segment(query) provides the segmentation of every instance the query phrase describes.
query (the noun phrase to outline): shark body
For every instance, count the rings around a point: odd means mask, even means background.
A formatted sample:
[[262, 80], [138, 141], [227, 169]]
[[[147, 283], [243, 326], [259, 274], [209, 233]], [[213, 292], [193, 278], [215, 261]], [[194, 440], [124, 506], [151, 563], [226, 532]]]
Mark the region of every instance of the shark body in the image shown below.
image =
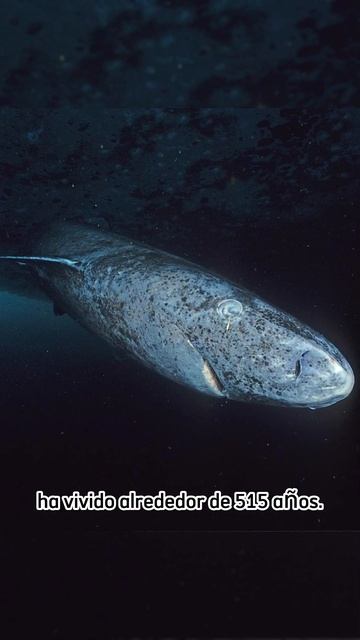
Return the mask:
[[178, 257], [118, 235], [89, 227], [67, 223], [53, 227], [41, 237], [27, 256], [1, 256], [2, 259], [29, 265], [58, 307], [91, 331], [102, 337], [117, 350], [126, 351], [146, 365], [173, 380], [210, 395], [238, 400], [312, 408], [325, 407], [345, 398], [352, 391], [354, 375], [348, 362], [333, 344], [314, 330], [245, 289]]

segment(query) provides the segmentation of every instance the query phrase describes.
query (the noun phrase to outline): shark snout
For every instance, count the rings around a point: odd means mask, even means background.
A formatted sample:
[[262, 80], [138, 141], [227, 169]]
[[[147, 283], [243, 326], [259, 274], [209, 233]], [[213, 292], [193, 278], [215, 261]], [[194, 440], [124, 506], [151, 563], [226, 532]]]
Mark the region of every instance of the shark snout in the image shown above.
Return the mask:
[[353, 371], [349, 363], [343, 358], [341, 363], [335, 358], [331, 356], [330, 365], [332, 369], [334, 377], [333, 394], [333, 403], [346, 398], [351, 392], [354, 386], [355, 379]]
[[314, 400], [309, 404], [310, 408], [326, 407], [336, 403], [346, 398], [351, 392], [354, 386], [355, 379], [353, 371], [350, 365], [344, 357], [339, 353], [339, 357], [323, 352], [320, 359], [318, 352], [312, 355], [310, 351], [308, 358], [310, 362], [307, 366], [316, 366], [310, 363], [312, 359], [314, 363], [322, 362], [318, 372], [318, 381], [317, 388], [314, 389]]

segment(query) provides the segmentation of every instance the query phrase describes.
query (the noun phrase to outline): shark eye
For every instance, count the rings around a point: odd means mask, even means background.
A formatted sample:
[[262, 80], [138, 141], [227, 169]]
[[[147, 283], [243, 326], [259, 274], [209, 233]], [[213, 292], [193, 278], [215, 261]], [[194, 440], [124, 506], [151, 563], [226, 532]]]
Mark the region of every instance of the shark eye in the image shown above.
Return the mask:
[[217, 308], [217, 312], [221, 318], [227, 321], [232, 321], [240, 317], [243, 312], [243, 306], [241, 302], [235, 299], [226, 299], [218, 303]]
[[308, 350], [304, 352], [296, 362], [295, 367], [295, 375], [296, 379], [299, 377], [302, 372], [303, 366], [304, 357], [310, 352]]

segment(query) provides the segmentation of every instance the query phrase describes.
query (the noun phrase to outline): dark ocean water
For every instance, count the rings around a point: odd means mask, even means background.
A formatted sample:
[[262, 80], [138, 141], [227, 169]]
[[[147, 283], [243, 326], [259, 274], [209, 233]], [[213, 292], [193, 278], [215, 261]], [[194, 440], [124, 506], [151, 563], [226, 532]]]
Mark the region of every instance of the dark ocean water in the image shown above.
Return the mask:
[[[14, 474], [28, 478], [10, 499], [17, 517], [51, 526], [100, 527], [159, 529], [284, 529], [347, 530], [359, 527], [359, 511], [353, 507], [359, 490], [358, 396], [356, 386], [350, 397], [337, 405], [315, 412], [215, 400], [179, 386], [129, 360], [116, 361], [109, 348], [66, 316], [55, 316], [50, 301], [39, 298], [26, 269], [8, 273], [3, 265], [1, 302], [2, 358], [2, 414], [6, 418], [2, 436], [8, 448], [6, 463]], [[320, 331], [342, 350], [357, 374], [359, 358], [358, 339], [359, 323], [357, 289], [358, 263], [358, 210], [359, 120], [357, 110], [335, 110], [322, 115], [282, 110], [117, 110], [69, 112], [63, 109], [49, 113], [6, 111], [3, 124], [8, 160], [4, 174], [7, 224], [3, 224], [3, 250], [23, 253], [40, 227], [55, 220], [66, 219], [94, 223], [191, 259], [246, 287]], [[56, 493], [103, 489], [117, 496], [132, 489], [145, 493], [189, 491], [200, 493], [264, 490], [279, 493], [296, 486], [302, 494], [319, 494], [326, 506], [324, 512], [209, 513], [71, 514], [35, 514], [33, 505], [35, 489]]]
[[[118, 530], [131, 528], [150, 529], [289, 529], [342, 530], [358, 528], [358, 511], [354, 507], [358, 493], [358, 406], [356, 389], [348, 399], [334, 406], [316, 411], [255, 405], [214, 399], [177, 385], [129, 359], [116, 360], [111, 349], [68, 317], [55, 315], [51, 302], [3, 292], [1, 296], [2, 450], [11, 480], [10, 508], [19, 519], [37, 526], [73, 527], [77, 530], [93, 526]], [[139, 493], [156, 493], [161, 489], [174, 494], [183, 489], [196, 494], [210, 494], [216, 489], [231, 495], [236, 491], [266, 490], [271, 494], [282, 493], [287, 487], [297, 487], [300, 493], [319, 495], [326, 506], [324, 512], [208, 513], [56, 513], [40, 514], [34, 511], [34, 493], [39, 488], [49, 495], [103, 489], [116, 496], [134, 489]], [[316, 256], [298, 270], [305, 258], [294, 261], [290, 247], [272, 259], [272, 274], [266, 276], [269, 286], [269, 298], [292, 310], [336, 342], [357, 371], [357, 348], [351, 298], [338, 279], [332, 278], [334, 269], [326, 268], [326, 281], [322, 283]], [[274, 277], [274, 264], [290, 260], [290, 267]], [[266, 263], [254, 247], [252, 264]], [[311, 238], [311, 243], [319, 248], [323, 243], [321, 236]], [[326, 240], [336, 266], [340, 257]], [[299, 253], [307, 255], [307, 247], [303, 245]], [[265, 294], [266, 285], [263, 281], [260, 291]], [[345, 259], [344, 272], [349, 269]]]
[[[25, 272], [0, 265], [0, 464], [4, 494], [1, 500], [1, 545], [4, 637], [109, 638], [144, 636], [241, 637], [271, 636], [354, 637], [359, 635], [359, 484], [360, 480], [359, 393], [359, 148], [360, 144], [358, 3], [348, 0], [280, 3], [275, 0], [199, 2], [155, 0], [47, 3], [17, 0], [1, 3], [0, 112], [0, 244], [2, 253], [24, 252], [41, 227], [59, 219], [91, 223], [182, 256], [243, 285], [313, 327], [336, 344], [353, 366], [356, 382], [349, 399], [317, 412], [215, 400], [177, 385], [129, 359], [116, 359], [110, 348], [65, 315], [59, 317]], [[326, 508], [320, 512], [83, 513], [35, 512], [35, 490], [58, 494], [104, 490], [116, 496], [132, 490], [153, 495], [161, 489], [173, 494], [183, 489], [196, 494], [262, 490], [280, 494], [289, 486], [320, 497]]]

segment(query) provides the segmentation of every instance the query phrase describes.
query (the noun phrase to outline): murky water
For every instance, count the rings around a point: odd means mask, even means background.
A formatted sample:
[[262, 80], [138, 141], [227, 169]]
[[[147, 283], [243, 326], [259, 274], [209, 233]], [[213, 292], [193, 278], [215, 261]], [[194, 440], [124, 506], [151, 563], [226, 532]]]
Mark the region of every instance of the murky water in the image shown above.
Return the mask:
[[[121, 519], [114, 513], [65, 514], [66, 522], [79, 529], [96, 521], [100, 526], [149, 528], [286, 529], [346, 529], [356, 526], [358, 514], [352, 507], [357, 491], [356, 474], [357, 462], [356, 391], [346, 400], [332, 407], [317, 411], [256, 405], [214, 399], [177, 385], [129, 358], [116, 357], [109, 347], [66, 315], [56, 315], [51, 301], [2, 291], [0, 295], [2, 452], [4, 465], [13, 481], [9, 509], [26, 522], [45, 519], [49, 526], [64, 522], [64, 514], [35, 514], [33, 502], [36, 489], [55, 494], [102, 489], [115, 496], [135, 490], [139, 493], [152, 494], [162, 489], [173, 494], [185, 489], [189, 492], [208, 495], [217, 490], [230, 495], [237, 491], [268, 491], [271, 495], [281, 493], [289, 487], [297, 487], [300, 494], [318, 494], [327, 507], [324, 512], [247, 512], [245, 517], [241, 512], [161, 513], [123, 513]], [[268, 296], [302, 317], [342, 346], [350, 360], [351, 323], [340, 302], [341, 331], [330, 317], [331, 299], [335, 291], [328, 281], [321, 283], [319, 270], [306, 300], [305, 291], [312, 262], [302, 268], [292, 262], [288, 271], [276, 276], [264, 276], [270, 283]], [[304, 293], [302, 302], [294, 293], [284, 292], [294, 280]], [[317, 288], [322, 296], [321, 312], [315, 302]], [[272, 262], [288, 259], [288, 254], [283, 251]], [[254, 252], [254, 262], [265, 259]], [[21, 476], [26, 482], [16, 482]]]
[[[0, 2], [1, 47], [0, 66], [0, 247], [6, 254], [25, 249], [42, 226], [63, 219], [96, 224], [187, 258], [245, 286], [312, 326], [336, 344], [353, 366], [357, 383], [349, 399], [326, 409], [314, 411], [220, 401], [178, 386], [130, 359], [116, 359], [110, 348], [66, 316], [55, 315], [51, 304], [18, 267], [16, 275], [0, 264], [0, 485], [2, 489], [0, 543], [4, 637], [86, 638], [155, 637], [359, 637], [359, 534], [342, 532], [359, 529], [359, 334], [359, 169], [360, 147], [358, 3], [353, 1], [201, 0], [105, 0], [52, 3], [40, 0]], [[323, 512], [35, 512], [35, 490], [56, 494], [104, 490], [111, 494], [189, 491], [198, 494], [257, 490], [280, 493], [289, 487], [320, 496], [326, 507]]]

